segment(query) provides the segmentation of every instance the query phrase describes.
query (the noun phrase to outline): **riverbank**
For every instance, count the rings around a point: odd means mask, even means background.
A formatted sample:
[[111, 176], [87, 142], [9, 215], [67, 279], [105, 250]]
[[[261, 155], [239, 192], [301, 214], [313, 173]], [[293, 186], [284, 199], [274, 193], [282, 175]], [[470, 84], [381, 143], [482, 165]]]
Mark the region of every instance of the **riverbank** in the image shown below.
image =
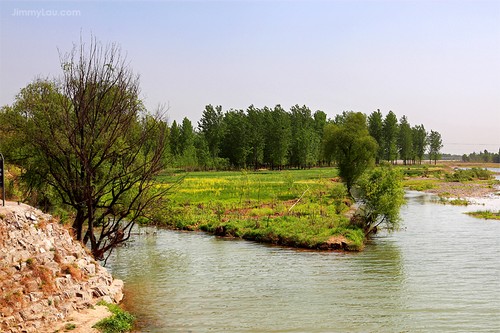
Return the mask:
[[405, 186], [409, 189], [435, 194], [441, 197], [456, 198], [482, 198], [494, 195], [500, 191], [495, 185], [499, 182], [491, 181], [481, 181], [459, 182], [449, 182], [442, 179], [430, 177], [432, 178], [415, 177], [417, 178], [409, 178], [404, 181]]
[[[174, 172], [162, 175], [158, 180], [161, 186], [173, 186], [181, 176], [184, 180], [175, 187], [165, 206], [154, 208], [154, 224], [169, 228], [182, 230], [203, 231], [222, 237], [230, 237], [285, 246], [321, 250], [336, 250], [359, 251], [363, 249], [366, 239], [363, 231], [349, 223], [353, 212], [353, 201], [348, 195], [340, 179], [336, 168], [314, 168], [316, 169], [273, 171], [264, 170], [256, 171], [197, 172], [192, 173]], [[483, 167], [476, 164], [469, 165], [452, 163], [412, 165], [395, 165], [405, 175], [404, 186], [409, 189], [437, 194], [446, 202], [451, 198], [485, 197], [498, 191], [496, 180], [449, 181], [455, 167]]]
[[[414, 190], [435, 194], [443, 198], [484, 198], [500, 194], [500, 181], [496, 179], [482, 179], [475, 177], [468, 179], [459, 179], [459, 177], [450, 181], [452, 175], [461, 169], [473, 169], [500, 168], [499, 164], [489, 163], [482, 164], [451, 161], [444, 161], [436, 165], [421, 165], [405, 167], [401, 166], [401, 168], [406, 174], [404, 183], [407, 188]], [[498, 177], [498, 174], [492, 173], [493, 177]]]
[[157, 225], [179, 230], [199, 230], [223, 237], [233, 237], [271, 244], [311, 249], [360, 251], [364, 245], [364, 232], [359, 228], [352, 226], [349, 221], [353, 202], [348, 196], [335, 168], [319, 168], [304, 170], [269, 171], [265, 170], [252, 171], [176, 173], [166, 174], [159, 178], [160, 186], [170, 186], [180, 177], [184, 177], [182, 183], [175, 187], [165, 206], [156, 208], [155, 212]]
[[68, 230], [50, 216], [28, 205], [7, 202], [5, 207], [0, 206], [0, 331], [7, 333], [27, 332], [52, 333], [57, 331], [61, 332], [69, 329], [73, 332], [97, 332], [91, 327], [100, 320], [111, 315], [106, 309], [95, 305], [100, 300], [112, 303], [119, 303], [123, 296], [123, 281], [115, 279], [95, 261], [81, 244], [73, 240]]

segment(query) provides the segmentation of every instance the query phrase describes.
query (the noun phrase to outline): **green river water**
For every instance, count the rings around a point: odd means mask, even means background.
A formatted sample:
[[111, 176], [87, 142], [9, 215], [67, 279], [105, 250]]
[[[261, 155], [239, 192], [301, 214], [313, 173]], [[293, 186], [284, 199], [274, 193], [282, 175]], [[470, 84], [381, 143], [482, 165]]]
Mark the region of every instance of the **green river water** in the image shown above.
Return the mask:
[[269, 246], [245, 241], [221, 239], [201, 233], [158, 230], [155, 235], [145, 232], [152, 229], [139, 229], [142, 234], [136, 236], [128, 246], [117, 249], [110, 259], [108, 265], [115, 276], [125, 281], [125, 307], [138, 318], [140, 332], [500, 332], [500, 221], [481, 220], [465, 215], [464, 211], [489, 208], [500, 209], [500, 198], [483, 199], [480, 206], [460, 207], [436, 204], [432, 195], [415, 192], [407, 192], [408, 203], [402, 210], [402, 229], [394, 233], [377, 235], [361, 253], [316, 252]]

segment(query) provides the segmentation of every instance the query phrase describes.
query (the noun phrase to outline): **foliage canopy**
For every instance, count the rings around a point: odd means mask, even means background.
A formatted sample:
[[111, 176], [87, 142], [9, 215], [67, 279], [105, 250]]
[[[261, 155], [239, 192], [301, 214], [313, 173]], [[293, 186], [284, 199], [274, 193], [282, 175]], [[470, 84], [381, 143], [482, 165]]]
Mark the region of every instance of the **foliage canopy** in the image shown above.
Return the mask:
[[359, 112], [347, 112], [343, 118], [339, 118], [338, 124], [328, 124], [326, 130], [325, 151], [333, 155], [339, 169], [339, 175], [346, 184], [348, 191], [350, 190], [357, 180], [374, 162], [378, 147], [376, 141], [368, 132], [366, 120], [366, 116]]

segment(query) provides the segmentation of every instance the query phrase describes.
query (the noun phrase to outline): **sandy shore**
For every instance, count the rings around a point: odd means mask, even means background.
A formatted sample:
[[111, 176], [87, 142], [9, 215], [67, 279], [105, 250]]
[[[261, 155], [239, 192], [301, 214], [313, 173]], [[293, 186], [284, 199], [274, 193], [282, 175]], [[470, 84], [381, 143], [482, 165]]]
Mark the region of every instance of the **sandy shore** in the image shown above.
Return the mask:
[[477, 183], [443, 182], [438, 183], [436, 188], [425, 190], [424, 192], [451, 197], [464, 198], [483, 198], [491, 196], [497, 193], [499, 193], [500, 189], [497, 187], [491, 187], [487, 184]]
[[[100, 333], [97, 329], [91, 327], [98, 322], [103, 319], [111, 316], [112, 314], [106, 306], [97, 305], [93, 307], [82, 311], [73, 313], [73, 315], [69, 317], [63, 322], [59, 323], [49, 330], [43, 331], [43, 333], [65, 332], [82, 333]], [[76, 328], [70, 330], [66, 330], [71, 326]]]

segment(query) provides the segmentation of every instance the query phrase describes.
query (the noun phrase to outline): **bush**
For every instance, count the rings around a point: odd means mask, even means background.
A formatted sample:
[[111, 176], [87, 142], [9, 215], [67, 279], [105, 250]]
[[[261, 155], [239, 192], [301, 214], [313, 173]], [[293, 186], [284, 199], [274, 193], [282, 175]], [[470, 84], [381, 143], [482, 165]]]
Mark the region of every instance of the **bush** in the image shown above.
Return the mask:
[[352, 219], [352, 224], [357, 227], [363, 226], [366, 235], [376, 232], [379, 225], [384, 224], [388, 230], [393, 230], [397, 229], [400, 218], [399, 212], [401, 207], [404, 203], [404, 189], [402, 183], [402, 176], [399, 170], [387, 166], [383, 166], [371, 170], [363, 175], [358, 182], [355, 190], [356, 194], [355, 196], [360, 205], [357, 214], [357, 218]]
[[460, 182], [476, 180], [487, 180], [492, 179], [493, 173], [487, 169], [477, 168], [472, 168], [470, 169], [457, 169], [454, 173], [446, 175], [446, 180], [454, 182]]
[[104, 302], [99, 302], [98, 305], [103, 305], [108, 307], [108, 308], [113, 314], [112, 316], [101, 320], [93, 326], [103, 333], [122, 333], [127, 332], [131, 330], [135, 319], [131, 314], [123, 310], [117, 305]]

